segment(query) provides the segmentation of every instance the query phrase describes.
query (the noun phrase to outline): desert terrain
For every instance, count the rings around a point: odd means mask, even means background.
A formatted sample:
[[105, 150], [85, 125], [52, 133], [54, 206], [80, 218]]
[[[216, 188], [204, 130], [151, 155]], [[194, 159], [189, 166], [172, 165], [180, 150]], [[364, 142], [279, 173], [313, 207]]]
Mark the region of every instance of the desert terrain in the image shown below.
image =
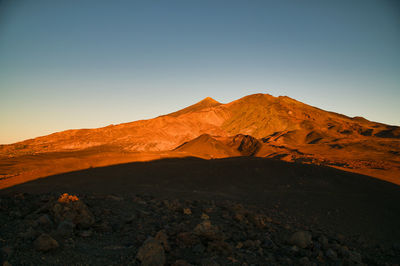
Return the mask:
[[12, 265], [72, 265], [283, 265], [397, 265], [400, 261], [400, 205], [400, 127], [365, 120], [361, 117], [350, 117], [316, 108], [285, 96], [276, 97], [266, 94], [254, 94], [223, 105], [209, 97], [180, 111], [150, 119], [93, 129], [69, 130], [0, 147], [0, 186], [1, 260]]
[[285, 96], [276, 97], [266, 94], [253, 94], [223, 105], [209, 97], [193, 105], [173, 113], [150, 119], [93, 129], [69, 130], [8, 145], [0, 145], [0, 188], [6, 187], [49, 175], [100, 166], [137, 161], [145, 161], [154, 159], [192, 156], [206, 159], [245, 156], [280, 159], [286, 161], [325, 165], [371, 176], [400, 185], [400, 128], [366, 120], [361, 117], [349, 117], [310, 106]]

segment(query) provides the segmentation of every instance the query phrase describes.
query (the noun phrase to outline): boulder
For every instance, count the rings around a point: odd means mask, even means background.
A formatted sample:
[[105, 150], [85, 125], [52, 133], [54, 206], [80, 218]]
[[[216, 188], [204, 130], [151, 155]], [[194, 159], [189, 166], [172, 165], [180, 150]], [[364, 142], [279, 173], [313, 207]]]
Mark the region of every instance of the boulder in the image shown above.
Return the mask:
[[291, 236], [288, 242], [292, 245], [295, 245], [301, 248], [305, 248], [311, 245], [312, 243], [312, 238], [311, 234], [307, 231], [297, 231]]
[[151, 237], [147, 239], [141, 247], [140, 247], [136, 257], [141, 263], [141, 265], [146, 266], [161, 266], [165, 264], [166, 260], [164, 249], [161, 243], [157, 240]]
[[198, 237], [193, 234], [190, 232], [182, 232], [178, 234], [176, 238], [177, 245], [180, 247], [191, 247], [198, 243], [199, 241]]
[[176, 260], [172, 266], [191, 266], [193, 265], [184, 260]]
[[351, 262], [361, 264], [362, 262], [362, 258], [361, 254], [355, 251], [350, 251], [349, 253], [349, 257], [350, 261], [353, 261]]
[[159, 241], [163, 246], [165, 251], [170, 251], [170, 246], [168, 241], [168, 237], [164, 230], [159, 231], [156, 235], [155, 238], [155, 239]]
[[222, 239], [222, 235], [219, 232], [218, 228], [215, 226], [213, 226], [209, 220], [204, 220], [194, 228], [194, 234], [199, 235], [197, 236], [203, 237], [209, 240], [213, 240]]
[[34, 242], [34, 246], [37, 251], [41, 251], [46, 252], [55, 249], [59, 247], [59, 245], [57, 241], [47, 234], [41, 234]]
[[37, 224], [42, 227], [48, 229], [52, 228], [53, 224], [53, 223], [50, 218], [49, 215], [45, 214], [41, 216], [36, 220], [36, 222]]
[[57, 233], [59, 236], [66, 237], [72, 235], [74, 231], [75, 225], [75, 224], [68, 220], [61, 221], [57, 228]]
[[77, 226], [81, 228], [89, 228], [95, 221], [94, 217], [87, 206], [80, 200], [75, 196], [70, 195], [66, 197], [64, 193], [52, 207], [50, 211], [53, 215], [56, 221], [60, 222], [65, 220], [69, 220]]
[[325, 253], [326, 257], [332, 260], [337, 260], [337, 253], [333, 250], [329, 248]]
[[192, 213], [191, 209], [189, 208], [184, 208], [183, 211], [184, 214], [187, 215], [191, 215]]

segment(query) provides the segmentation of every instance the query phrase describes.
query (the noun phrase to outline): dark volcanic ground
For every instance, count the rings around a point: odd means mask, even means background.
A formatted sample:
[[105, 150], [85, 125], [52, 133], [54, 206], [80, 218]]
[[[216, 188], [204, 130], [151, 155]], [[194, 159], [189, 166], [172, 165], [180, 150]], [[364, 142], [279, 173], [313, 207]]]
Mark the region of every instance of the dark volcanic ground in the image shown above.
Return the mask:
[[[203, 160], [194, 158], [170, 159], [148, 162], [139, 162], [85, 170], [58, 175], [33, 181], [0, 191], [0, 211], [2, 259], [14, 265], [73, 264], [113, 265], [146, 263], [150, 256], [162, 261], [163, 255], [167, 264], [186, 265], [182, 260], [193, 265], [223, 265], [230, 264], [241, 265], [245, 262], [250, 265], [313, 264], [350, 265], [360, 263], [373, 264], [400, 263], [400, 187], [380, 180], [331, 168], [291, 163], [267, 159], [242, 157], [216, 160]], [[77, 195], [81, 205], [73, 203], [58, 203], [57, 198], [64, 193]], [[51, 246], [50, 251], [41, 251], [43, 242]], [[58, 248], [48, 237], [57, 241]]]

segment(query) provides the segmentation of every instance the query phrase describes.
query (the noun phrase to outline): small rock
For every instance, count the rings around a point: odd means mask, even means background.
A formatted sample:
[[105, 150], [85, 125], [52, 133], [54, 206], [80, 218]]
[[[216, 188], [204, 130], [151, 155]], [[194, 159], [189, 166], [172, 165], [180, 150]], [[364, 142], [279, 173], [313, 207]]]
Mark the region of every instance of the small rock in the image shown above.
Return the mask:
[[299, 264], [302, 265], [307, 266], [311, 264], [309, 259], [307, 258], [309, 257], [303, 257], [299, 259]]
[[252, 221], [257, 227], [261, 229], [266, 228], [270, 219], [266, 216], [258, 214], [256, 214], [252, 216]]
[[126, 247], [118, 245], [110, 245], [112, 246], [107, 246], [103, 247], [103, 249], [108, 250], [118, 250], [125, 249]]
[[350, 253], [348, 247], [346, 246], [341, 246], [340, 250], [340, 254], [341, 254], [343, 258], [348, 258]]
[[349, 254], [349, 259], [353, 262], [358, 263], [362, 263], [362, 257], [360, 253], [354, 251], [350, 251]]
[[15, 218], [21, 218], [22, 216], [21, 212], [19, 210], [15, 210], [13, 211], [12, 211], [8, 214], [11, 216]]
[[199, 240], [196, 236], [189, 232], [181, 232], [183, 233], [179, 233], [176, 238], [176, 243], [177, 241], [178, 246], [183, 247], [191, 247], [195, 244], [199, 242]]
[[5, 246], [1, 248], [1, 250], [2, 254], [6, 255], [3, 257], [7, 258], [10, 258], [12, 256], [13, 252], [13, 248], [12, 248], [8, 246]]
[[191, 215], [192, 213], [191, 209], [189, 208], [184, 208], [183, 211], [184, 214], [187, 215]]
[[393, 243], [392, 246], [393, 249], [397, 251], [400, 251], [400, 243]]
[[108, 222], [104, 221], [101, 222], [93, 226], [96, 231], [99, 232], [110, 232], [112, 231], [112, 227], [110, 226]]
[[318, 241], [321, 245], [324, 250], [326, 250], [330, 247], [329, 246], [328, 238], [323, 235], [321, 235], [318, 239]]
[[201, 264], [199, 265], [204, 266], [219, 266], [221, 265], [217, 263], [214, 259], [210, 258], [206, 258], [201, 260]]
[[121, 231], [123, 229], [124, 225], [119, 221], [112, 221], [110, 224], [112, 231], [117, 232]]
[[57, 234], [63, 237], [66, 237], [72, 235], [74, 231], [75, 226], [76, 225], [71, 222], [72, 221], [66, 220], [60, 223], [57, 228]]
[[137, 219], [137, 215], [135, 214], [130, 215], [128, 218], [125, 219], [125, 223], [130, 224]]
[[305, 248], [311, 245], [312, 243], [312, 238], [311, 234], [307, 231], [299, 231], [295, 233], [290, 237], [289, 242], [291, 245], [295, 245], [301, 248]]
[[228, 256], [232, 254], [233, 250], [231, 246], [227, 243], [225, 241], [217, 240], [218, 241], [209, 242], [208, 245], [207, 251], [211, 253], [216, 252], [214, 253], [221, 254], [224, 256]]
[[79, 234], [81, 237], [86, 238], [92, 236], [93, 233], [92, 230], [84, 230], [83, 232], [82, 230]]
[[51, 228], [53, 225], [53, 223], [50, 218], [49, 215], [45, 214], [41, 216], [37, 219], [36, 223], [41, 226], [47, 228]]
[[316, 258], [319, 262], [324, 263], [325, 261], [324, 256], [322, 252], [323, 251], [319, 251], [317, 254]]
[[243, 242], [243, 246], [246, 248], [255, 248], [260, 246], [261, 242], [258, 240], [252, 241], [254, 240], [247, 240]]
[[193, 265], [184, 260], [176, 260], [178, 261], [174, 261], [176, 262], [171, 265], [173, 266], [191, 266]]
[[156, 234], [155, 239], [159, 241], [163, 246], [165, 251], [170, 251], [170, 246], [168, 241], [168, 237], [165, 232], [166, 231], [162, 230], [160, 231]]
[[75, 242], [73, 238], [69, 238], [65, 240], [64, 241], [63, 243], [65, 247], [71, 248], [75, 248], [76, 244], [75, 246]]
[[210, 219], [209, 215], [208, 215], [204, 213], [202, 213], [201, 218], [201, 219], [205, 220], [209, 220]]
[[336, 239], [341, 243], [344, 243], [345, 241], [345, 236], [344, 235], [339, 233], [339, 234], [336, 235]]
[[136, 257], [140, 262], [141, 260], [141, 265], [146, 266], [160, 266], [164, 265], [166, 261], [164, 249], [161, 243], [153, 238], [148, 238], [141, 247], [140, 247]]
[[58, 202], [63, 203], [68, 203], [76, 201], [79, 201], [79, 198], [75, 195], [70, 195], [67, 193], [62, 194], [58, 199]]
[[293, 265], [293, 261], [289, 258], [288, 257], [284, 257], [279, 260], [281, 260], [281, 264], [284, 265]]
[[192, 250], [193, 250], [194, 253], [199, 254], [203, 254], [205, 250], [204, 244], [203, 246], [200, 242], [199, 244], [195, 245]]
[[262, 244], [263, 247], [267, 248], [271, 248], [276, 247], [275, 243], [268, 237], [266, 237], [266, 238]]
[[209, 214], [213, 212], [214, 212], [214, 208], [212, 207], [206, 207], [208, 208], [204, 208], [203, 212], [204, 210], [204, 212]]
[[19, 234], [20, 237], [26, 240], [32, 240], [36, 238], [36, 237], [40, 234], [36, 231], [31, 227], [30, 227], [24, 232]]
[[222, 239], [222, 235], [218, 233], [220, 232], [216, 226], [213, 226], [209, 220], [204, 220], [203, 222], [197, 225], [194, 229], [194, 233], [199, 236], [201, 236], [210, 240]]
[[335, 240], [330, 246], [329, 248], [328, 246], [328, 250], [330, 247], [333, 251], [338, 252], [340, 251], [341, 247]]
[[247, 218], [245, 216], [242, 212], [236, 212], [234, 216], [234, 218], [237, 222], [247, 224], [248, 222]]
[[233, 263], [237, 263], [240, 262], [236, 259], [232, 257], [227, 257], [227, 259]]
[[123, 201], [123, 199], [124, 198], [113, 195], [109, 195], [108, 194], [107, 199], [110, 199], [116, 201]]
[[299, 250], [298, 246], [295, 245], [291, 247], [290, 250], [291, 251], [294, 253], [300, 252], [299, 251]]
[[331, 249], [328, 249], [325, 254], [327, 258], [328, 258], [332, 260], [337, 260], [337, 256], [336, 252]]
[[165, 206], [166, 206], [168, 210], [173, 211], [179, 211], [179, 208], [181, 208], [181, 203], [180, 205], [179, 201], [175, 200], [164, 200], [163, 202]]
[[35, 249], [39, 251], [45, 251], [43, 252], [49, 251], [55, 249], [59, 247], [59, 245], [57, 241], [47, 234], [41, 234], [34, 242]]

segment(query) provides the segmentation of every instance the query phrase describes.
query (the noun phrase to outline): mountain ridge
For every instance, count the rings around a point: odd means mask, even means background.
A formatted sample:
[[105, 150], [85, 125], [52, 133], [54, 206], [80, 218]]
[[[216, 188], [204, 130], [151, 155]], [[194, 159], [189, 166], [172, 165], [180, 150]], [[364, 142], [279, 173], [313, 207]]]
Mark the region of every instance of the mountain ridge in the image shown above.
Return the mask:
[[[373, 122], [360, 117], [350, 117], [308, 105], [286, 96], [275, 97], [271, 95], [259, 93], [243, 97], [225, 104], [208, 97], [192, 105], [172, 113], [145, 120], [141, 120], [93, 129], [68, 130], [12, 144], [0, 146], [0, 158], [12, 160], [24, 156], [37, 156], [43, 154], [64, 152], [79, 153], [88, 150], [100, 150], [104, 149], [117, 153], [122, 158], [124, 154], [153, 154], [149, 157], [146, 155], [134, 156], [135, 160], [141, 156], [145, 158], [164, 156], [195, 156], [205, 158], [239, 156], [250, 156], [276, 158], [283, 160], [327, 165], [335, 167], [343, 167], [349, 170], [400, 183], [400, 157], [400, 127]], [[205, 134], [213, 137], [209, 139], [195, 140], [200, 136]], [[195, 143], [194, 148], [181, 148], [186, 143]], [[6, 167], [3, 171], [8, 177], [12, 171]], [[95, 156], [101, 156], [101, 152], [97, 152]], [[239, 151], [240, 145], [246, 148]]]

